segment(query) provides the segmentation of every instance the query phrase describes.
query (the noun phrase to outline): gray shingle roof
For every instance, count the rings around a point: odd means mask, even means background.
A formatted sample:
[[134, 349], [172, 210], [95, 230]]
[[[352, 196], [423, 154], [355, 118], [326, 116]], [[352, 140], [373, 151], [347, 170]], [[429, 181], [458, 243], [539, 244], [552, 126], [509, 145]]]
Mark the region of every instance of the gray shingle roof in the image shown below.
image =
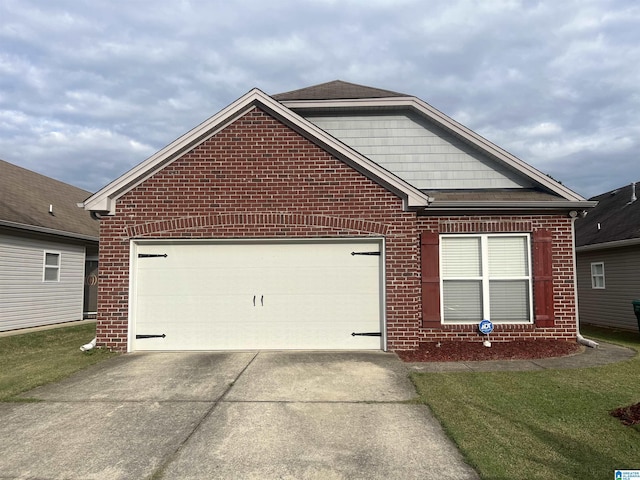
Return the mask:
[[[15, 226], [38, 230], [44, 229], [62, 233], [68, 236], [92, 237], [97, 240], [99, 233], [99, 222], [91, 218], [90, 213], [76, 206], [92, 194], [81, 189], [4, 161], [0, 159], [0, 224]], [[49, 213], [49, 205], [52, 205], [53, 215]]]
[[337, 80], [271, 96], [278, 101], [313, 100], [329, 100], [348, 99], [371, 98], [402, 97], [407, 97], [409, 95], [382, 89], [364, 86]]
[[[600, 203], [589, 212], [587, 216], [576, 221], [576, 246], [583, 246], [624, 240], [628, 240], [640, 238], [640, 200], [632, 201], [632, 186], [630, 184], [621, 188], [590, 198]], [[636, 195], [640, 197], [640, 181], [636, 186]]]
[[561, 200], [560, 196], [534, 188], [528, 189], [523, 188], [521, 189], [493, 189], [453, 190], [424, 190], [429, 196], [433, 197], [438, 201], [540, 201], [548, 201]]

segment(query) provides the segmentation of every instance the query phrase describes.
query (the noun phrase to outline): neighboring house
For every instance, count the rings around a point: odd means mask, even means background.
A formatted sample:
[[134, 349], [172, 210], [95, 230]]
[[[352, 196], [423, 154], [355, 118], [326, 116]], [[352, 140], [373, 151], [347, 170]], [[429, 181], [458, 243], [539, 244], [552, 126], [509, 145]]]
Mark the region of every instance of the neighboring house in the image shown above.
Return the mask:
[[[91, 194], [83, 190], [0, 160], [0, 331], [47, 325], [82, 320], [83, 316], [95, 316], [97, 287], [97, 264], [99, 223], [77, 206]], [[89, 277], [85, 281], [85, 269]]]
[[336, 81], [270, 97], [256, 88], [88, 198], [83, 206], [101, 217], [98, 344], [116, 350], [351, 349], [399, 350], [416, 348], [420, 341], [455, 340], [482, 341], [477, 324], [484, 318], [494, 322], [493, 342], [522, 338], [555, 338], [573, 340], [577, 338], [573, 254], [573, 217], [593, 204], [413, 96]]
[[632, 300], [640, 300], [640, 203], [637, 199], [635, 182], [621, 188], [593, 197], [599, 204], [584, 217], [576, 222], [576, 243], [578, 296], [580, 308], [580, 323], [638, 331], [638, 323], [633, 310]]

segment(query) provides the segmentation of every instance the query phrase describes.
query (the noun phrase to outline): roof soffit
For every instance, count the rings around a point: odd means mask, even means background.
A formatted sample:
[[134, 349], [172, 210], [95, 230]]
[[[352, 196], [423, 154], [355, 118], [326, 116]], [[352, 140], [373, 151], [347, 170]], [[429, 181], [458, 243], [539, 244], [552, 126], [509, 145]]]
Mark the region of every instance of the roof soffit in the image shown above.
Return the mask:
[[282, 104], [276, 101], [258, 89], [253, 89], [230, 105], [145, 160], [85, 200], [84, 209], [105, 214], [115, 214], [117, 199], [184, 154], [215, 135], [224, 128], [256, 106], [278, 119], [308, 139], [334, 155], [366, 176], [388, 189], [402, 198], [406, 208], [418, 208], [427, 206], [430, 200], [428, 195], [417, 189], [344, 144]]

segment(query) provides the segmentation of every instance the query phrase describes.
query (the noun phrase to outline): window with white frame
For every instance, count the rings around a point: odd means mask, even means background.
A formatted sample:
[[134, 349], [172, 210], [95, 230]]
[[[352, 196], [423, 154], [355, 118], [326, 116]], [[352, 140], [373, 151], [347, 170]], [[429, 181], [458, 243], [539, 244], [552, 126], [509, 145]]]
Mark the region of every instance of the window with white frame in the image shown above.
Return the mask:
[[441, 270], [442, 313], [444, 323], [476, 323], [484, 319], [488, 319], [495, 323], [530, 323], [532, 318], [532, 294], [530, 240], [529, 234], [477, 234], [475, 235], [442, 235], [441, 240]]
[[60, 268], [61, 254], [58, 252], [53, 252], [45, 251], [44, 254], [43, 281], [48, 282], [58, 282], [60, 278]]
[[605, 283], [604, 262], [592, 262], [591, 265], [591, 269], [592, 289], [605, 289]]

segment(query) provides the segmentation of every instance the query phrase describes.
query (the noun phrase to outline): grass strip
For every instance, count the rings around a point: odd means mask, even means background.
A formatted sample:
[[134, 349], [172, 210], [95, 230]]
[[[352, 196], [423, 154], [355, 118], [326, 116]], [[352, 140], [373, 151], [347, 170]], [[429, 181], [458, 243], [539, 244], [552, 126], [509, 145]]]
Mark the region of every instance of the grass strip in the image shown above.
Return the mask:
[[4, 337], [0, 337], [0, 401], [17, 401], [16, 396], [38, 386], [60, 380], [82, 369], [116, 355], [103, 349], [95, 349], [88, 352], [81, 352], [79, 348], [90, 341], [95, 335], [95, 324], [86, 324], [59, 328]]
[[[573, 370], [550, 370], [527, 372], [416, 373], [411, 375], [422, 402], [428, 405], [469, 462], [484, 479], [600, 479], [613, 478], [614, 469], [640, 469], [640, 436], [637, 428], [627, 427], [609, 414], [611, 410], [640, 401], [640, 356], [631, 360], [602, 367]], [[617, 343], [640, 350], [640, 335], [585, 329], [582, 333], [591, 338]]]

